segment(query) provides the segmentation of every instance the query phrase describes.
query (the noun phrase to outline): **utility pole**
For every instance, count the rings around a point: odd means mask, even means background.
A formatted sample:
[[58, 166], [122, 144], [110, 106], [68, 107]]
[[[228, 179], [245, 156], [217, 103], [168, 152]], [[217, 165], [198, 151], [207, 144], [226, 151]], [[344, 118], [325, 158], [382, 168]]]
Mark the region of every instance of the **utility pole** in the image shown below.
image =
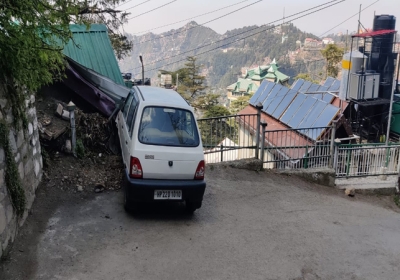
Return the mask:
[[145, 85], [144, 74], [144, 67], [142, 55], [139, 56], [139, 57], [142, 67], [142, 85], [144, 86]]
[[393, 81], [393, 85], [391, 95], [389, 111], [389, 115], [388, 120], [387, 129], [385, 145], [388, 146], [389, 142], [390, 129], [391, 125], [392, 112], [393, 104], [394, 94], [396, 86], [396, 80], [394, 76]]
[[176, 88], [178, 88], [179, 84], [179, 73], [177, 73], [176, 76]]
[[[362, 4], [360, 4], [359, 15], [358, 26], [357, 33], [358, 35], [360, 30], [360, 26], [361, 20], [360, 22], [361, 18], [361, 14]], [[359, 38], [357, 38], [357, 49], [358, 51], [359, 43]]]

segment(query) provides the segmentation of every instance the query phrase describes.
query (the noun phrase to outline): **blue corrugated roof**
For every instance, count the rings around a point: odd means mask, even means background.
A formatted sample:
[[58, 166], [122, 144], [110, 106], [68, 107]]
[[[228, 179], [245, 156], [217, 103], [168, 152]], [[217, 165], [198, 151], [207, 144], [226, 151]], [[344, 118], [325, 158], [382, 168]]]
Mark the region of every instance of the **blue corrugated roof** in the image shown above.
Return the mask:
[[125, 85], [110, 41], [108, 35], [107, 27], [102, 24], [91, 24], [89, 30], [86, 25], [70, 25], [70, 29], [73, 35], [73, 41], [71, 40], [64, 48], [63, 53], [73, 60], [86, 67], [95, 71], [104, 76], [109, 78], [118, 84], [126, 86]]

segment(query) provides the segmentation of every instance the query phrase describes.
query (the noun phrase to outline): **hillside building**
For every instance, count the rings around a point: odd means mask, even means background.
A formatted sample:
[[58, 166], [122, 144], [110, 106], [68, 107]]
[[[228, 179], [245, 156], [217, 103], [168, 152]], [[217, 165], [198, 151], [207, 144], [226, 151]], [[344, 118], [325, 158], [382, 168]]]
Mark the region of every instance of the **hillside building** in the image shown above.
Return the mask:
[[238, 81], [233, 84], [227, 87], [227, 95], [229, 103], [234, 100], [241, 96], [245, 96], [254, 94], [264, 80], [275, 83], [283, 85], [287, 85], [290, 77], [286, 75], [279, 71], [279, 67], [275, 59], [268, 65], [258, 66], [254, 68], [248, 70], [244, 73], [243, 77], [238, 79]]

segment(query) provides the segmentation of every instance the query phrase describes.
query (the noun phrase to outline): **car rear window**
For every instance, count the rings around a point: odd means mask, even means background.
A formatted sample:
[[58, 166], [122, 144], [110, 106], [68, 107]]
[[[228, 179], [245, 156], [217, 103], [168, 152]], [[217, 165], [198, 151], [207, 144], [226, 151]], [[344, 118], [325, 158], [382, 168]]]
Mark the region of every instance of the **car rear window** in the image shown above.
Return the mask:
[[157, 107], [153, 106], [151, 107], [146, 107], [143, 111], [138, 134], [139, 140], [142, 144], [172, 146], [195, 147], [199, 146], [199, 137], [195, 120], [192, 112], [183, 109], [167, 107]]

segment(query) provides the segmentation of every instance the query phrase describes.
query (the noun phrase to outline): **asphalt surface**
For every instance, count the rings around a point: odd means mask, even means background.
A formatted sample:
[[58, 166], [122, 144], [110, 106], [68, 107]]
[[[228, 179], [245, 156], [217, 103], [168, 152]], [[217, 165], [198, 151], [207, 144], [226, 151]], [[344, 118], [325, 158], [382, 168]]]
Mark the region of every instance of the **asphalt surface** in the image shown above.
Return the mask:
[[400, 214], [390, 199], [358, 196], [349, 198], [339, 191], [307, 183], [295, 177], [218, 167], [207, 171], [208, 187], [205, 195], [203, 207], [192, 216], [185, 214], [183, 205], [172, 205], [143, 206], [140, 214], [134, 215], [126, 214], [122, 208], [122, 192], [74, 194], [43, 187], [39, 191], [32, 213], [21, 230], [8, 259], [0, 263], [0, 279], [68, 279], [72, 280], [101, 279], [297, 279], [400, 279]]

